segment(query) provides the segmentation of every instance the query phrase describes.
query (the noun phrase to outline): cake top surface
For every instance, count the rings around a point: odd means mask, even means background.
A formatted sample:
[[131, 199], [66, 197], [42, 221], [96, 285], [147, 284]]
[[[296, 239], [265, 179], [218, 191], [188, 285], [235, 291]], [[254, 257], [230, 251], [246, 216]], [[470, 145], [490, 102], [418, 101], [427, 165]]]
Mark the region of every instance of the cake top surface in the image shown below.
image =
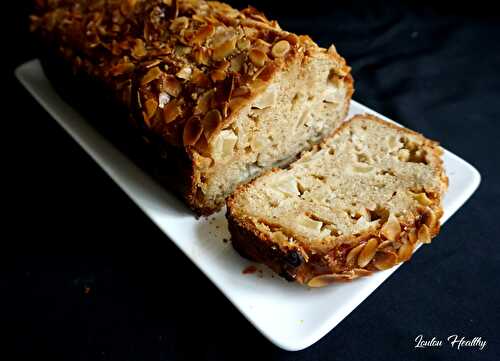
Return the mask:
[[32, 28], [78, 70], [90, 75], [108, 86], [139, 120], [141, 125], [159, 135], [171, 145], [192, 146], [196, 144], [201, 147], [231, 121], [231, 115], [262, 90], [276, 72], [298, 57], [306, 61], [308, 56], [328, 56], [336, 60], [334, 71], [338, 76], [346, 76], [350, 70], [333, 46], [328, 50], [320, 48], [307, 36], [299, 36], [282, 30], [276, 21], [267, 19], [264, 14], [251, 7], [239, 11], [226, 4], [213, 1], [191, 0], [38, 0], [38, 9], [31, 19]]
[[251, 224], [274, 241], [287, 247], [296, 242], [313, 250], [326, 251], [341, 243], [355, 243], [357, 238], [368, 234], [382, 232], [388, 238], [395, 232], [399, 233], [419, 220], [423, 213], [440, 209], [441, 198], [448, 184], [440, 157], [441, 151], [437, 144], [416, 133], [366, 115], [355, 117], [346, 123], [332, 136], [312, 151], [304, 153], [300, 159], [285, 170], [276, 170], [255, 180], [249, 185], [241, 187], [229, 201], [230, 211], [233, 216]]

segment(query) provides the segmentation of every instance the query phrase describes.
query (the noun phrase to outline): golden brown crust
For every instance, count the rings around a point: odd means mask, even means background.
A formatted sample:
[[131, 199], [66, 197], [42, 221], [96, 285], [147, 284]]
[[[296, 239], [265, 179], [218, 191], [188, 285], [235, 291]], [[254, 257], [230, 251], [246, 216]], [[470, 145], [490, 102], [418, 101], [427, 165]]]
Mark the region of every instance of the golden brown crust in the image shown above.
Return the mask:
[[[365, 114], [355, 116], [338, 128], [331, 137], [358, 118], [368, 119], [410, 134], [417, 135], [433, 152], [437, 161], [433, 164], [442, 181], [441, 194], [434, 194], [431, 198], [423, 197], [419, 202], [418, 215], [411, 221], [406, 224], [389, 218], [383, 226], [357, 236], [348, 236], [331, 248], [326, 250], [310, 249], [306, 240], [297, 235], [293, 235], [295, 242], [278, 242], [272, 239], [269, 233], [260, 231], [252, 218], [238, 213], [235, 201], [238, 195], [253, 185], [256, 181], [240, 186], [232, 196], [227, 199], [227, 218], [234, 248], [242, 255], [255, 261], [263, 263], [286, 279], [313, 287], [321, 287], [337, 281], [349, 281], [356, 278], [369, 275], [374, 271], [386, 269], [410, 259], [414, 249], [420, 243], [430, 243], [432, 238], [439, 233], [440, 225], [439, 220], [444, 212], [441, 204], [442, 196], [447, 189], [448, 181], [440, 156], [442, 152], [437, 143], [427, 139], [418, 133], [387, 122], [371, 115]], [[330, 139], [325, 139], [316, 149], [327, 143]]]
[[[333, 47], [328, 50], [319, 48], [308, 36], [299, 36], [282, 30], [276, 21], [267, 19], [264, 14], [251, 7], [238, 11], [223, 3], [200, 0], [125, 0], [121, 1], [81, 0], [39, 0], [37, 13], [31, 17], [32, 28], [58, 56], [62, 57], [78, 72], [86, 74], [103, 83], [130, 112], [132, 121], [146, 136], [153, 135], [169, 145], [183, 149], [191, 160], [195, 151], [199, 153], [210, 138], [233, 121], [238, 108], [232, 108], [230, 104], [237, 104], [239, 99], [248, 103], [263, 90], [277, 72], [283, 70], [294, 59], [307, 59], [312, 56], [327, 56], [335, 62], [334, 71], [337, 77], [347, 83], [352, 95], [352, 81], [349, 68]], [[201, 203], [196, 194], [198, 188], [195, 177], [191, 176], [186, 197], [191, 207], [201, 214], [208, 214], [216, 210]], [[192, 162], [192, 175], [197, 164]]]

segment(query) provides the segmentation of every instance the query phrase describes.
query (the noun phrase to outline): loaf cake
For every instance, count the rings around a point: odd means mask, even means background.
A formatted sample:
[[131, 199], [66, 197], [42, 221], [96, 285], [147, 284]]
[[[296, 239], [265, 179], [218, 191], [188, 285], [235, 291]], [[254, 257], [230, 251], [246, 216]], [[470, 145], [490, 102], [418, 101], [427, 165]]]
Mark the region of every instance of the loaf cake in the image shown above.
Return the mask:
[[[47, 59], [57, 59], [71, 67], [75, 74], [87, 76], [113, 96], [124, 111], [123, 123], [132, 124], [138, 136], [161, 151], [170, 172], [180, 176], [175, 186], [181, 190], [189, 205], [199, 214], [210, 214], [224, 205], [224, 200], [240, 184], [246, 182], [272, 167], [289, 163], [302, 151], [310, 148], [338, 127], [345, 117], [353, 90], [350, 68], [332, 45], [329, 49], [320, 48], [307, 36], [299, 36], [281, 29], [277, 22], [269, 20], [260, 12], [251, 7], [238, 11], [223, 3], [199, 0], [37, 0], [38, 8], [31, 18], [32, 29], [39, 37], [50, 55]], [[92, 98], [94, 89], [89, 89], [85, 94]]]
[[265, 264], [284, 277], [312, 287], [321, 287], [336, 281], [345, 281], [368, 275], [377, 270], [384, 270], [409, 259], [417, 243], [429, 243], [439, 230], [439, 220], [443, 213], [441, 202], [448, 183], [440, 156], [442, 152], [438, 145], [419, 134], [399, 127], [369, 115], [358, 115], [345, 123], [330, 137], [302, 155], [286, 169], [275, 169], [245, 185], [240, 186], [228, 200], [227, 217], [234, 247], [244, 256]]

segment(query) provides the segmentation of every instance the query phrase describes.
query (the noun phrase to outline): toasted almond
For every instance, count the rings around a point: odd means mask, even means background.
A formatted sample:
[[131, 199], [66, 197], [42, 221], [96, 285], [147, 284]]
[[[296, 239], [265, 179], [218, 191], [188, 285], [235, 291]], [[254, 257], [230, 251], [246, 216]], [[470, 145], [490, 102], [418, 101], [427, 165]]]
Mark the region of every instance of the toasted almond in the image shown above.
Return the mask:
[[191, 79], [192, 84], [201, 88], [205, 88], [205, 89], [209, 87], [211, 83], [209, 77], [202, 71], [194, 67], [192, 75], [190, 81]]
[[202, 134], [198, 140], [195, 145], [195, 148], [198, 153], [205, 157], [211, 157], [212, 155], [210, 151], [208, 143], [205, 137]]
[[338, 54], [336, 48], [334, 44], [331, 44], [327, 51], [328, 53], [333, 54]]
[[238, 73], [240, 72], [243, 66], [245, 59], [245, 54], [243, 53], [232, 58], [230, 62], [230, 71]]
[[381, 243], [380, 244], [378, 247], [379, 251], [381, 249], [383, 249], [392, 245], [393, 243], [393, 242], [389, 240], [386, 240]]
[[351, 249], [347, 255], [346, 260], [346, 264], [348, 264], [355, 263], [356, 259], [356, 258], [364, 247], [365, 245], [366, 244], [361, 244]]
[[179, 105], [176, 101], [172, 101], [168, 103], [167, 103], [165, 107], [163, 109], [163, 118], [165, 122], [167, 124], [173, 121], [179, 117], [182, 113], [181, 107]]
[[222, 126], [222, 116], [219, 110], [213, 109], [206, 113], [202, 120], [202, 124], [205, 137], [209, 143], [213, 137]]
[[135, 5], [137, 2], [137, 0], [125, 0], [127, 1], [122, 1], [120, 4], [120, 9], [121, 13], [125, 16], [129, 14], [133, 9]]
[[357, 276], [361, 276], [359, 277], [371, 275], [373, 273], [372, 271], [361, 268], [356, 268], [351, 271]]
[[227, 56], [231, 55], [234, 50], [235, 50], [236, 44], [236, 37], [231, 38], [225, 41], [214, 49], [213, 50], [212, 58], [216, 61], [220, 61], [224, 60]]
[[197, 30], [192, 39], [192, 43], [197, 45], [201, 45], [204, 44], [207, 39], [214, 34], [215, 28], [211, 23], [207, 23], [206, 25]]
[[238, 88], [237, 88], [233, 91], [232, 96], [237, 97], [249, 95], [251, 92], [250, 88], [246, 86], [242, 86]]
[[365, 246], [360, 253], [358, 257], [358, 266], [362, 268], [363, 268], [368, 265], [375, 255], [375, 254], [377, 250], [378, 242], [377, 238], [371, 238], [366, 244]]
[[210, 74], [210, 78], [211, 78], [213, 82], [221, 81], [225, 79], [227, 75], [227, 73], [220, 69], [214, 69]]
[[159, 67], [153, 67], [145, 74], [141, 80], [141, 85], [146, 85], [160, 77], [162, 73]]
[[394, 252], [386, 251], [378, 251], [374, 257], [373, 260], [373, 264], [377, 269], [381, 270], [385, 270], [390, 268], [394, 266], [397, 262], [398, 257], [397, 256]]
[[417, 234], [417, 232], [415, 228], [411, 228], [408, 232], [407, 237], [408, 235], [408, 239], [411, 244], [415, 244], [416, 243], [418, 239]]
[[426, 226], [427, 225], [429, 228], [433, 228], [436, 224], [437, 220], [437, 218], [433, 210], [427, 207], [422, 215], [422, 220]]
[[297, 44], [299, 40], [299, 38], [296, 34], [290, 33], [288, 33], [285, 37], [286, 40], [293, 46]]
[[426, 206], [430, 206], [433, 202], [428, 198], [426, 193], [422, 192], [423, 193], [418, 193], [413, 195], [414, 199], [418, 201], [421, 205]]
[[110, 73], [113, 76], [117, 76], [128, 73], [132, 72], [135, 68], [134, 64], [130, 62], [124, 62], [126, 63], [121, 63], [117, 64], [111, 68]]
[[398, 260], [401, 262], [406, 261], [410, 259], [413, 253], [413, 244], [409, 243], [403, 243], [399, 249], [398, 250]]
[[211, 49], [203, 48], [197, 48], [193, 50], [193, 55], [196, 63], [202, 65], [209, 65], [210, 61], [211, 55], [210, 56]]
[[423, 243], [426, 244], [432, 243], [431, 242], [431, 236], [429, 228], [426, 224], [423, 224], [418, 231], [418, 240]]
[[234, 112], [242, 108], [246, 105], [248, 104], [248, 99], [244, 97], [233, 97], [229, 102], [229, 110], [230, 108], [231, 112]]
[[243, 50], [241, 51], [246, 50], [249, 48], [250, 48], [251, 44], [250, 40], [248, 40], [248, 38], [243, 37], [245, 38], [242, 38], [237, 41], [237, 45], [238, 49]]
[[178, 34], [183, 30], [189, 27], [189, 19], [184, 16], [183, 16], [175, 18], [170, 25], [169, 30], [177, 34]]
[[212, 88], [204, 93], [199, 97], [196, 105], [194, 110], [194, 114], [196, 115], [201, 114], [205, 114], [209, 109], [210, 108], [215, 96], [215, 92]]
[[154, 98], [150, 98], [144, 103], [145, 111], [146, 117], [147, 115], [148, 120], [152, 118], [156, 112], [158, 108], [158, 103]]
[[401, 227], [398, 220], [397, 219], [393, 214], [390, 214], [386, 223], [382, 226], [381, 231], [380, 233], [389, 240], [393, 241], [397, 239], [399, 236], [401, 232]]
[[139, 59], [147, 55], [147, 51], [146, 50], [144, 41], [141, 39], [139, 38], [135, 40], [135, 44], [133, 48], [132, 49], [131, 53], [134, 58]]
[[267, 59], [267, 56], [262, 50], [258, 49], [251, 49], [248, 55], [250, 60], [254, 65], [258, 67], [262, 67], [265, 63]]
[[290, 44], [285, 40], [281, 40], [274, 44], [272, 48], [271, 53], [275, 58], [283, 57], [284, 56], [289, 52], [290, 48]]
[[353, 278], [353, 276], [340, 274], [323, 274], [325, 275], [320, 275], [315, 277], [308, 281], [307, 285], [310, 287], [315, 288], [323, 287], [336, 282], [339, 281], [347, 281]]
[[191, 78], [192, 72], [192, 68], [188, 66], [184, 66], [186, 67], [182, 67], [176, 74], [177, 77], [184, 80], [188, 80]]
[[175, 76], [171, 75], [168, 75], [163, 78], [162, 82], [162, 86], [165, 91], [170, 95], [176, 97], [179, 95], [182, 89], [182, 84]]
[[183, 136], [183, 142], [185, 146], [194, 145], [198, 140], [202, 134], [203, 128], [199, 118], [200, 117], [192, 116], [186, 123], [184, 127]]
[[254, 79], [257, 78], [266, 81], [270, 80], [272, 76], [275, 72], [277, 68], [277, 66], [272, 62], [267, 64], [258, 71], [253, 77]]

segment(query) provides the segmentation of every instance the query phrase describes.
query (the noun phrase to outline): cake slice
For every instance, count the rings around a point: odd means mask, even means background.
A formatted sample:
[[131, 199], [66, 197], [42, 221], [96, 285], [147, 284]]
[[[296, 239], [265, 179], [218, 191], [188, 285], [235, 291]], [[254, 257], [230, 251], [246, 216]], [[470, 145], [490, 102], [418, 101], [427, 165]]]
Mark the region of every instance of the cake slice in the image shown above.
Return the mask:
[[[248, 181], [271, 168], [291, 162], [300, 153], [330, 134], [345, 119], [353, 90], [350, 68], [334, 47], [321, 48], [308, 37], [283, 30], [277, 23], [252, 7], [239, 11], [224, 3], [200, 0], [133, 0], [113, 1], [85, 0], [79, 1], [53, 0], [37, 1], [38, 7], [31, 19], [32, 29], [44, 45], [43, 64], [51, 79], [59, 79], [68, 84], [65, 88], [84, 89], [83, 95], [74, 98], [89, 98], [90, 109], [96, 114], [103, 113], [96, 100], [109, 96], [118, 101], [117, 111], [102, 122], [116, 129], [115, 135], [121, 126], [131, 124], [133, 128], [132, 136], [142, 140], [152, 149], [150, 158], [159, 158], [155, 168], [163, 170], [160, 178], [172, 176], [173, 180], [164, 183], [173, 184], [181, 191], [188, 204], [199, 214], [210, 214], [223, 206], [226, 198], [240, 184]], [[83, 86], [81, 78], [92, 80], [93, 85]], [[70, 68], [77, 76], [61, 71]]]
[[386, 269], [409, 259], [417, 243], [429, 243], [439, 231], [439, 220], [443, 213], [441, 202], [448, 183], [440, 156], [442, 152], [437, 143], [418, 134], [369, 115], [358, 115], [345, 123], [330, 137], [310, 151], [304, 152], [298, 160], [285, 169], [275, 169], [247, 184], [239, 187], [229, 199], [227, 215], [233, 245], [239, 253], [251, 259], [265, 264], [285, 278], [313, 287], [321, 287], [336, 281], [345, 281], [370, 274], [374, 271]]

